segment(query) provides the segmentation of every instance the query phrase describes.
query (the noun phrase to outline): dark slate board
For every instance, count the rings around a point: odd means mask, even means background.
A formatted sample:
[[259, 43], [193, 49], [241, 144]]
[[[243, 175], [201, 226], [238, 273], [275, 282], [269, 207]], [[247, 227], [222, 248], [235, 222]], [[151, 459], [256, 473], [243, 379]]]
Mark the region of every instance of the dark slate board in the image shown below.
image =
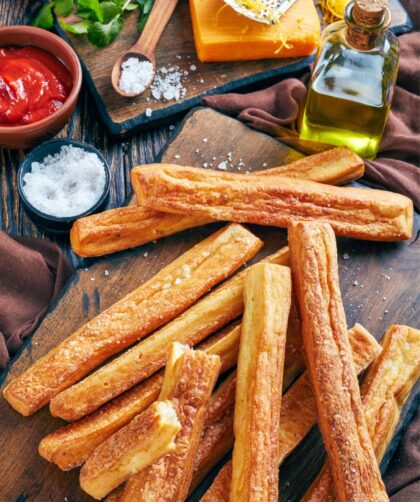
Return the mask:
[[[190, 15], [187, 0], [181, 0], [161, 39], [156, 56], [160, 66], [179, 64], [182, 70], [188, 70], [193, 63], [198, 69], [187, 77], [193, 81], [187, 84], [188, 90], [187, 95], [179, 101], [162, 103], [151, 100], [147, 103], [142, 97], [127, 103], [126, 98], [121, 98], [112, 90], [110, 80], [108, 90], [107, 81], [113, 62], [121, 52], [131, 47], [136, 38], [136, 13], [127, 16], [126, 25], [121, 35], [110, 47], [106, 48], [106, 58], [97, 58], [100, 50], [90, 45], [85, 38], [68, 34], [56, 23], [57, 32], [74, 46], [81, 60], [85, 79], [96, 103], [98, 112], [110, 134], [114, 136], [122, 136], [158, 126], [172, 121], [191, 108], [199, 104], [204, 95], [219, 94], [229, 92], [255, 89], [288, 77], [300, 76], [314, 60], [314, 56], [273, 60], [218, 63], [201, 63], [197, 60], [192, 35]], [[411, 20], [399, 0], [388, 0], [392, 16], [392, 30], [398, 35], [412, 30]], [[146, 108], [151, 108], [154, 112], [148, 118], [145, 113]], [[199, 76], [203, 78], [204, 83], [200, 83]]]

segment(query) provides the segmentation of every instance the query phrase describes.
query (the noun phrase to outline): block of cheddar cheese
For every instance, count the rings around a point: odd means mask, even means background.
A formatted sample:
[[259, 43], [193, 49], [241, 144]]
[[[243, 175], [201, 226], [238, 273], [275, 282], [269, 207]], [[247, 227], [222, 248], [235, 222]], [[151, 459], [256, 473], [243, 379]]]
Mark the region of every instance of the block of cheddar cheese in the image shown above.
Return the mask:
[[256, 22], [236, 12], [222, 0], [190, 0], [190, 5], [195, 43], [198, 57], [200, 61], [205, 62], [245, 60], [255, 60], [269, 58], [281, 58], [306, 56], [312, 54], [318, 45], [320, 33], [320, 21], [313, 0], [297, 0], [275, 24], [271, 25]]

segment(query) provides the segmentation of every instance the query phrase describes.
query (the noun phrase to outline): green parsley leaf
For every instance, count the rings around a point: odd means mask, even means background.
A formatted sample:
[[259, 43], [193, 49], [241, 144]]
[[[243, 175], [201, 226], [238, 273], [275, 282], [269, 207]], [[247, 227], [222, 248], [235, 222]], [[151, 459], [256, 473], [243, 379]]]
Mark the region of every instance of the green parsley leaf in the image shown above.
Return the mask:
[[32, 24], [36, 27], [42, 28], [48, 30], [53, 28], [54, 24], [54, 18], [52, 13], [53, 3], [46, 3], [40, 10], [38, 14]]
[[148, 15], [152, 9], [152, 8], [154, 4], [154, 0], [145, 0], [143, 8], [143, 15]]
[[64, 17], [70, 15], [73, 10], [74, 6], [74, 4], [73, 0], [55, 0], [54, 3], [54, 8], [57, 14]]
[[93, 23], [88, 29], [87, 36], [89, 41], [94, 45], [100, 48], [110, 44], [114, 41], [121, 31], [123, 27], [124, 23], [124, 18], [119, 17], [112, 19], [108, 24], [104, 24], [97, 22]]
[[73, 24], [66, 24], [60, 21], [60, 26], [65, 30], [70, 33], [78, 35], [82, 34], [86, 34], [88, 31], [88, 29], [91, 24], [88, 20], [84, 20]]
[[124, 11], [131, 11], [135, 10], [139, 8], [139, 5], [133, 3], [129, 3], [124, 9]]
[[86, 17], [86, 14], [89, 13], [89, 17], [98, 21], [102, 23], [103, 22], [103, 18], [99, 0], [78, 0], [78, 9], [77, 14], [81, 17]]
[[100, 8], [103, 20], [103, 24], [106, 24], [122, 12], [121, 7], [116, 4], [115, 2], [109, 1], [105, 1], [100, 4]]

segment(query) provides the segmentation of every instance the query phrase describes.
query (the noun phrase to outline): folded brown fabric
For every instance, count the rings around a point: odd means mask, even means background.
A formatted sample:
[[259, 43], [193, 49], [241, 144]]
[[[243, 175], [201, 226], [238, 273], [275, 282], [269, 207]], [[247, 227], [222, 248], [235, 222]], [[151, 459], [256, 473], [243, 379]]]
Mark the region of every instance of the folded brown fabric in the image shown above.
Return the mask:
[[[417, 209], [420, 209], [420, 172], [419, 168], [420, 158], [420, 100], [418, 83], [420, 79], [420, 38], [418, 32], [400, 36], [401, 53], [399, 71], [392, 107], [377, 158], [372, 161], [367, 161], [364, 179], [369, 183], [401, 193], [412, 198]], [[300, 140], [297, 132], [306, 97], [305, 83], [308, 79], [308, 74], [301, 80], [295, 79], [287, 79], [267, 89], [247, 94], [228, 94], [211, 96], [203, 99], [203, 103], [222, 112], [236, 117], [252, 127], [270, 134], [286, 144], [306, 154], [315, 153], [332, 147], [326, 144]]]
[[33, 332], [46, 312], [50, 304], [56, 297], [65, 283], [72, 273], [72, 269], [62, 252], [57, 246], [47, 240], [24, 237], [13, 238], [0, 231], [0, 371], [5, 368], [10, 359], [17, 351], [25, 338]]
[[392, 502], [418, 502], [420, 499], [420, 411], [418, 408], [416, 413], [404, 435], [394, 455], [384, 478], [388, 493]]

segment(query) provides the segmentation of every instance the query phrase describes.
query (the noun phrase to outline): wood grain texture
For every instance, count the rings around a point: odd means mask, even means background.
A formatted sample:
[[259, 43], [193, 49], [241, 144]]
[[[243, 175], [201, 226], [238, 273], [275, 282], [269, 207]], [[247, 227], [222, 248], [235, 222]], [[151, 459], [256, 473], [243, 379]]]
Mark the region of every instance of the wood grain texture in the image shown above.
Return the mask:
[[[76, 273], [57, 305], [52, 307], [49, 314], [6, 378], [7, 382], [84, 323], [149, 277], [167, 263], [217, 228], [217, 223], [184, 232], [138, 248], [95, 260], [85, 260], [82, 267]], [[416, 324], [416, 304], [420, 287], [413, 279], [417, 273], [417, 265], [420, 258], [420, 244], [413, 239], [403, 243], [378, 243], [339, 239], [339, 261], [342, 292], [349, 326], [359, 321], [379, 339], [391, 323]], [[69, 502], [80, 502], [91, 500], [79, 490], [77, 470], [65, 473], [41, 458], [37, 452], [38, 443], [44, 435], [56, 429], [62, 422], [52, 418], [46, 409], [27, 419], [21, 417], [0, 397], [0, 466], [7, 474], [1, 488], [4, 500], [57, 501], [67, 498]], [[163, 153], [162, 161], [202, 165], [205, 161], [214, 165], [231, 152], [235, 166], [242, 157], [244, 165], [242, 169], [256, 169], [275, 166], [296, 159], [300, 155], [263, 134], [255, 132], [234, 120], [207, 109], [200, 109], [188, 117]], [[322, 446], [314, 435], [301, 446], [299, 456], [294, 455], [284, 464], [281, 475], [281, 500], [297, 501], [304, 492], [322, 461]], [[260, 256], [273, 252], [286, 243], [285, 231], [269, 228], [249, 227], [266, 242]], [[103, 275], [106, 269], [110, 275]], [[26, 498], [17, 498], [26, 494]]]

